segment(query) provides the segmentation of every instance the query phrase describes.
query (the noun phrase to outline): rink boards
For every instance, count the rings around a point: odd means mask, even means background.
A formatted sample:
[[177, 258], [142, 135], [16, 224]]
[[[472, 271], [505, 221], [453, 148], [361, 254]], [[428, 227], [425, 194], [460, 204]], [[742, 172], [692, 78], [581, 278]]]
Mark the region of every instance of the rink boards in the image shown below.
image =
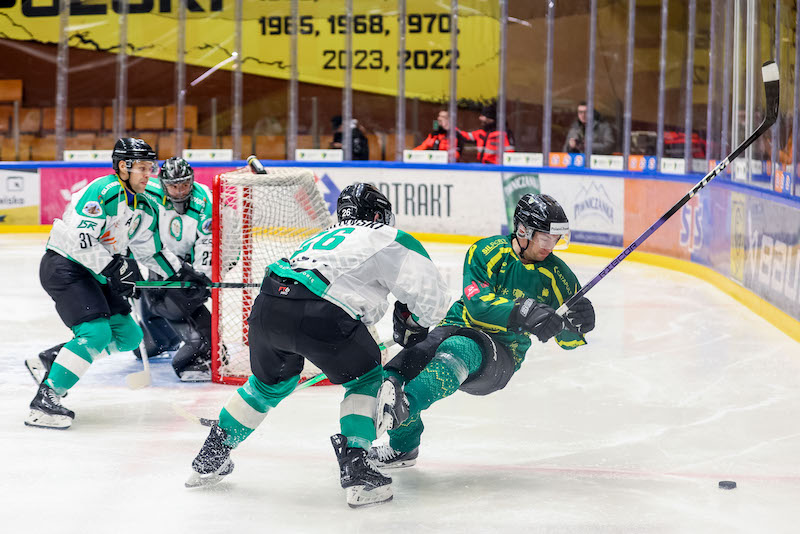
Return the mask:
[[[308, 165], [295, 162], [268, 162], [268, 165], [312, 167], [325, 200], [332, 208], [341, 189], [354, 181], [374, 182], [393, 202], [399, 226], [410, 232], [481, 237], [507, 231], [515, 200], [527, 192], [551, 194], [562, 204], [570, 220], [573, 242], [618, 247], [631, 242], [687, 192], [700, 176], [678, 177], [673, 175], [506, 167], [500, 172], [478, 165], [422, 165], [385, 163]], [[800, 319], [800, 200], [718, 178], [693, 198], [638, 250], [684, 260], [709, 268], [751, 292], [796, 321]], [[0, 163], [0, 231], [13, 231], [16, 225], [48, 225], [61, 214], [71, 195], [96, 177], [111, 173], [110, 166], [93, 164], [28, 164]], [[214, 175], [236, 168], [242, 162], [194, 164], [198, 182], [210, 186]]]

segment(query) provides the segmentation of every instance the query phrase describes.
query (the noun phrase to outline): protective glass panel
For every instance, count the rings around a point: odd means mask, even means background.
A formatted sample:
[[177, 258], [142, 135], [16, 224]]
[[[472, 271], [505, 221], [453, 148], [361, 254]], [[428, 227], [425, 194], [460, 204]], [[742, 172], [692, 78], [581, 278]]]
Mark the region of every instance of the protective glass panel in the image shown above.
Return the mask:
[[[583, 166], [585, 148], [583, 144], [585, 132], [585, 116], [578, 116], [578, 109], [586, 100], [586, 80], [589, 63], [590, 12], [591, 2], [587, 0], [579, 0], [572, 2], [561, 2], [556, 5], [554, 32], [552, 100], [552, 124], [550, 165], [563, 166], [567, 162], [574, 165]], [[570, 153], [572, 158], [566, 159], [558, 153]]]
[[[592, 154], [606, 156], [621, 154], [620, 134], [623, 130], [623, 116], [626, 73], [628, 0], [615, 0], [610, 2], [600, 4], [597, 13], [594, 88], [594, 115]], [[622, 168], [621, 158], [615, 158], [601, 158], [594, 167], [603, 169], [614, 168], [618, 170]]]
[[529, 153], [542, 153], [542, 131], [545, 87], [545, 73], [547, 54], [547, 2], [509, 2], [507, 41], [506, 92], [507, 92], [506, 113], [508, 128], [512, 133], [516, 152]]

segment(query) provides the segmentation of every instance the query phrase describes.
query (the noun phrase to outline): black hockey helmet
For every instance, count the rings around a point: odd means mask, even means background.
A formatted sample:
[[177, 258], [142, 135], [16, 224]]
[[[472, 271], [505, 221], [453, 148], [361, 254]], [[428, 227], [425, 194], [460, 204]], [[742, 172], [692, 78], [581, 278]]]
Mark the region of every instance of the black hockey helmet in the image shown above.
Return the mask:
[[567, 242], [569, 238], [569, 221], [561, 205], [551, 196], [544, 194], [529, 194], [523, 196], [518, 202], [513, 216], [514, 228], [514, 233], [518, 238], [532, 239], [535, 231], [562, 236], [562, 240]]
[[142, 139], [134, 138], [119, 138], [115, 144], [112, 153], [112, 161], [114, 170], [118, 172], [120, 162], [125, 162], [126, 169], [130, 170], [135, 161], [150, 161], [155, 165], [157, 158], [156, 154], [152, 147]]
[[394, 227], [395, 220], [390, 201], [372, 184], [364, 183], [357, 183], [344, 188], [337, 199], [337, 217], [339, 222], [350, 220], [362, 220], [379, 222]]
[[180, 214], [185, 214], [187, 210], [192, 193], [191, 186], [185, 195], [181, 196], [174, 196], [169, 193], [167, 185], [177, 185], [188, 182], [192, 185], [194, 182], [194, 173], [192, 168], [188, 162], [180, 157], [171, 157], [164, 162], [158, 174], [158, 176], [165, 194], [173, 204], [176, 210]]

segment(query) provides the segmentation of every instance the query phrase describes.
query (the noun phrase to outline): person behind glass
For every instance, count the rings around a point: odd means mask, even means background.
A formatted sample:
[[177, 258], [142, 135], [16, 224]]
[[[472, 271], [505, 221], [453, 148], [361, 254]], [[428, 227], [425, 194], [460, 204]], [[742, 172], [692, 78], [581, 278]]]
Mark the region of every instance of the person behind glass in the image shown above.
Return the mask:
[[[587, 113], [587, 107], [586, 102], [580, 102], [577, 108], [577, 117], [568, 130], [566, 140], [563, 148], [563, 152], [574, 153], [585, 153], [586, 149], [585, 144], [585, 128]], [[594, 111], [592, 154], [613, 154], [615, 146], [615, 139], [613, 131], [611, 127], [596, 110]]]
[[[481, 128], [470, 132], [456, 130], [461, 140], [477, 144], [478, 152], [477, 163], [498, 164], [500, 133], [497, 129], [497, 118], [496, 105], [493, 103], [484, 107], [479, 117]], [[513, 139], [513, 134], [506, 128], [504, 139], [503, 152], [514, 152], [515, 150]]]
[[[445, 151], [449, 150], [448, 133], [450, 126], [449, 113], [445, 110], [440, 110], [434, 123], [432, 131], [422, 143], [412, 150], [441, 150]], [[462, 144], [461, 140], [457, 138], [456, 149], [456, 162], [460, 157], [461, 148]]]
[[[369, 150], [368, 141], [363, 131], [363, 127], [361, 127], [356, 119], [351, 119], [352, 137], [352, 149], [351, 160], [369, 160]], [[333, 139], [329, 146], [332, 149], [342, 149], [342, 139], [343, 135], [342, 130], [342, 117], [338, 115], [332, 118], [331, 121], [333, 132]]]

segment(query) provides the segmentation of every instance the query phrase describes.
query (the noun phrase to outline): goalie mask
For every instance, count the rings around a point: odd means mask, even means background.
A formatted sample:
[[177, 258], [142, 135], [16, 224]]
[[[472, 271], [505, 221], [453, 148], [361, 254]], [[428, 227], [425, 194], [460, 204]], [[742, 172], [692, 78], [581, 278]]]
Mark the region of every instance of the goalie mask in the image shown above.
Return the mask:
[[192, 167], [183, 159], [179, 157], [172, 157], [165, 161], [160, 170], [158, 176], [165, 194], [172, 203], [176, 211], [182, 215], [187, 212], [191, 198], [194, 180], [194, 173]]
[[344, 188], [337, 199], [337, 218], [339, 222], [350, 220], [376, 221], [394, 227], [395, 220], [390, 201], [372, 184], [362, 183], [357, 183]]
[[120, 163], [124, 163], [127, 170], [131, 170], [135, 162], [147, 162], [151, 163], [153, 171], [155, 170], [157, 157], [155, 152], [149, 144], [142, 139], [134, 138], [119, 138], [115, 144], [112, 153], [112, 159], [113, 169], [119, 173]]
[[560, 250], [567, 248], [570, 235], [568, 218], [559, 203], [551, 196], [544, 194], [526, 194], [518, 201], [513, 218], [515, 237], [533, 240], [536, 236], [541, 247]]

